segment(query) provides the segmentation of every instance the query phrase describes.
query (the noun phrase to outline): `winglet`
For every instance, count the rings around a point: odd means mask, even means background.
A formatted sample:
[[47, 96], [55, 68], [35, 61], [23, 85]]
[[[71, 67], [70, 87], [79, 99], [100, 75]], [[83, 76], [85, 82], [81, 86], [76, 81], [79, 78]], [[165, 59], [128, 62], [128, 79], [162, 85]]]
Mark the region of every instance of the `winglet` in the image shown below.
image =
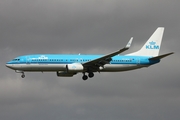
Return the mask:
[[128, 48], [129, 49], [133, 40], [133, 37], [131, 37], [131, 38], [127, 44], [125, 48]]

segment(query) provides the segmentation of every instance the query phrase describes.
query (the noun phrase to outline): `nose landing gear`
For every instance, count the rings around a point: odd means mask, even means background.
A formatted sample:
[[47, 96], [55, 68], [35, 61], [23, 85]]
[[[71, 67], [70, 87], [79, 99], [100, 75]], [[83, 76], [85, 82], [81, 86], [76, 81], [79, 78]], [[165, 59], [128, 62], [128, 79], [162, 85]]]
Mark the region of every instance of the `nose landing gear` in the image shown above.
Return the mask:
[[22, 78], [26, 78], [25, 77], [24, 71], [21, 76]]
[[25, 73], [23, 71], [15, 70], [16, 73], [22, 73], [21, 77], [24, 78], [25, 78]]

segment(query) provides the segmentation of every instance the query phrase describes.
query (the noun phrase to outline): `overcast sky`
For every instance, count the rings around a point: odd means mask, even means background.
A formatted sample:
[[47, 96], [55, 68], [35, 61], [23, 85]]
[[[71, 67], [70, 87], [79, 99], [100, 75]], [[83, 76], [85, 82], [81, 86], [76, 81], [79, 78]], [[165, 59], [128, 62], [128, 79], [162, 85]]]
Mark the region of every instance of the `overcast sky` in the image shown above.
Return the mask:
[[[180, 39], [180, 0], [85, 0], [1, 0], [0, 3], [0, 92], [0, 119], [3, 120], [68, 120], [158, 120], [179, 120], [180, 102]], [[58, 78], [55, 73], [26, 73], [26, 78], [22, 79], [19, 74], [5, 67], [5, 63], [17, 56], [28, 54], [43, 53], [69, 53], [76, 54], [80, 53], [89, 54], [105, 54], [110, 53], [120, 48], [124, 47], [130, 38], [134, 37], [133, 45], [126, 53], [130, 53], [139, 49], [157, 28], [158, 27], [165, 27], [165, 31], [161, 48], [160, 54], [171, 52], [175, 52], [175, 54], [163, 59], [160, 63], [150, 67], [128, 72], [110, 73], [96, 73], [94, 78], [85, 81], [81, 80], [82, 74], [79, 74], [71, 78]]]

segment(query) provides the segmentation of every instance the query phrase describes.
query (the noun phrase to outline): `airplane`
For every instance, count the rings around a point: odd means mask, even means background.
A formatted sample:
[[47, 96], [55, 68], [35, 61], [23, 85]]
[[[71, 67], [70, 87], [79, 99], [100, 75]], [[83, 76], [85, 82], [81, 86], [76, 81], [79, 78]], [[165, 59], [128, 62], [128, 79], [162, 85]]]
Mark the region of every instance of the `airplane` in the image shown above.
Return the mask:
[[133, 40], [133, 38], [131, 38], [125, 47], [109, 54], [103, 55], [97, 55], [67, 54], [36, 54], [19, 56], [10, 61], [6, 63], [6, 66], [11, 69], [15, 70], [16, 73], [22, 73], [21, 77], [24, 78], [25, 76], [25, 72], [56, 72], [57, 77], [72, 77], [78, 73], [82, 73], [83, 74], [82, 79], [85, 80], [94, 77], [94, 72], [116, 72], [127, 71], [141, 68], [146, 67], [159, 63], [161, 59], [174, 53], [172, 52], [166, 54], [160, 55], [159, 54], [160, 48], [163, 35], [164, 31], [164, 27], [158, 27], [156, 30], [143, 46], [141, 49], [136, 52], [124, 55], [119, 54], [129, 49]]

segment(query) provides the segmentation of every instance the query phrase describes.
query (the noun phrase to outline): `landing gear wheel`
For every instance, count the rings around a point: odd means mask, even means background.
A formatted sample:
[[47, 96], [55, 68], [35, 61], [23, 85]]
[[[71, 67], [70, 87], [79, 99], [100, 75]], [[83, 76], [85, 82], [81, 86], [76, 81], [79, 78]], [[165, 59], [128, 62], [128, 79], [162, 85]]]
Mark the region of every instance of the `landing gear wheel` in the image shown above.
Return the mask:
[[23, 74], [20, 76], [23, 78], [25, 78], [25, 75]]
[[94, 73], [92, 72], [91, 71], [88, 75], [90, 79], [91, 78], [94, 77]]
[[82, 79], [85, 80], [89, 79], [88, 78], [88, 76], [87, 75], [83, 75]]

